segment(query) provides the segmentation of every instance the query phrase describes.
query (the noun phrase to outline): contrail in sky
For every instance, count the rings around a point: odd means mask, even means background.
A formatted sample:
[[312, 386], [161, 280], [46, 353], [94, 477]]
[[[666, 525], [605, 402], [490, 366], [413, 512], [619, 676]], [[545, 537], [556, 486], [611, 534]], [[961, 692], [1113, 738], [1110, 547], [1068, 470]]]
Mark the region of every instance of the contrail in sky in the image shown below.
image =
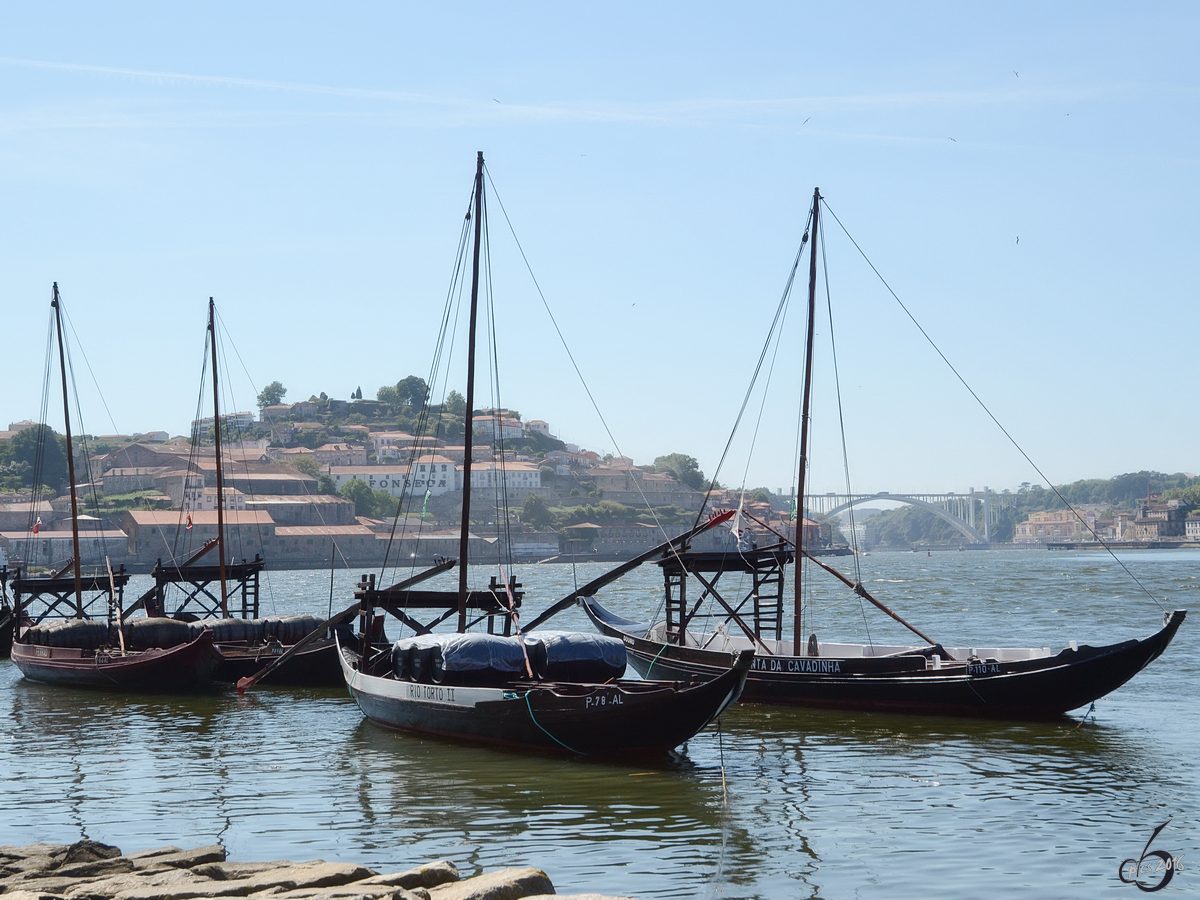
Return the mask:
[[173, 84], [247, 89], [379, 101], [474, 114], [490, 122], [518, 120], [548, 120], [664, 122], [746, 115], [769, 118], [777, 116], [808, 115], [815, 109], [834, 111], [876, 106], [887, 107], [973, 106], [1088, 99], [1117, 90], [1127, 90], [1132, 86], [1049, 87], [1036, 90], [1007, 88], [943, 91], [921, 91], [816, 97], [748, 98], [707, 98], [671, 100], [508, 103], [502, 105], [489, 102], [490, 97], [465, 99], [410, 92], [150, 70], [0, 57], [0, 65], [134, 80], [154, 84]]

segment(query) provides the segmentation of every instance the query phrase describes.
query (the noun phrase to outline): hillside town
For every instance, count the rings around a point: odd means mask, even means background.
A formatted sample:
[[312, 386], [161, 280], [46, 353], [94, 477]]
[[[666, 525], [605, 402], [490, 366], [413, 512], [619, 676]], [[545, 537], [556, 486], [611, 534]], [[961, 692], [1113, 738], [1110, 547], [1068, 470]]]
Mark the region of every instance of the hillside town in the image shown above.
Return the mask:
[[[222, 439], [223, 507], [227, 544], [239, 558], [263, 557], [274, 568], [377, 566], [386, 559], [424, 561], [458, 556], [466, 442], [416, 435], [391, 426], [348, 423], [340, 400], [264, 405], [258, 417], [245, 411], [222, 416]], [[706, 495], [661, 465], [639, 464], [629, 457], [604, 455], [556, 439], [543, 419], [524, 420], [510, 410], [476, 410], [470, 473], [472, 509], [487, 511], [472, 519], [472, 554], [495, 557], [498, 551], [513, 559], [624, 559], [637, 555], [692, 526]], [[191, 438], [171, 438], [165, 433], [95, 436], [89, 444], [104, 451], [76, 464], [91, 475], [75, 480], [81, 503], [81, 554], [88, 565], [124, 565], [127, 571], [149, 571], [156, 563], [180, 560], [216, 536], [218, 495], [212, 418], [193, 421]], [[72, 557], [70, 502], [64, 488], [57, 496], [30, 501], [28, 492], [0, 496], [0, 546], [10, 563], [54, 568]], [[781, 532], [791, 534], [786, 501], [777, 496], [751, 502], [755, 514]], [[736, 547], [738, 540], [727, 528], [701, 535], [696, 549]], [[0, 442], [40, 425], [19, 421], [0, 434]], [[739, 502], [736, 494], [715, 490], [709, 508]], [[498, 499], [508, 505], [510, 528], [496, 530]], [[310, 448], [298, 442], [307, 432], [331, 438]], [[821, 527], [806, 520], [814, 544], [821, 539]], [[698, 469], [683, 474], [699, 487]], [[400, 502], [416, 500], [415, 512]]]
[[[263, 557], [273, 568], [372, 567], [391, 559], [418, 562], [457, 557], [466, 454], [461, 399], [454, 391], [430, 421], [415, 413], [426, 406], [427, 386], [412, 376], [379, 391], [379, 400], [333, 400], [323, 395], [292, 404], [280, 402], [286, 390], [276, 382], [261, 393], [259, 413], [237, 412], [221, 416], [224, 515], [227, 541], [239, 558]], [[788, 490], [713, 491], [705, 505], [706, 482], [694, 458], [676, 452], [647, 463], [600, 453], [557, 439], [548, 422], [505, 409], [475, 409], [471, 456], [472, 554], [521, 560], [616, 560], [632, 558], [692, 526], [700, 509], [742, 508], [747, 514], [736, 530], [714, 529], [695, 540], [695, 549], [726, 549], [744, 542], [767, 544], [795, 533]], [[217, 472], [213, 418], [193, 420], [189, 437], [170, 437], [167, 432], [91, 436], [77, 445], [76, 488], [81, 500], [81, 554], [86, 564], [123, 566], [136, 572], [184, 558], [217, 534]], [[1192, 500], [1148, 492], [1119, 510], [1111, 503], [1077, 503], [1073, 508], [1025, 509], [1020, 503], [996, 504], [1011, 521], [995, 532], [991, 546], [1082, 546], [1098, 539], [1130, 546], [1174, 546], [1200, 543], [1200, 514]], [[0, 496], [0, 550], [11, 565], [59, 568], [73, 555], [66, 473], [31, 500], [15, 447], [54, 433], [30, 420], [0, 430], [0, 473], [9, 473]], [[904, 527], [897, 527], [897, 510], [863, 509], [829, 519], [809, 513], [802, 521], [809, 547], [851, 546], [860, 551], [963, 545], [960, 533], [936, 531], [941, 524], [920, 510], [907, 509]], [[1037, 505], [1025, 491], [999, 497]]]

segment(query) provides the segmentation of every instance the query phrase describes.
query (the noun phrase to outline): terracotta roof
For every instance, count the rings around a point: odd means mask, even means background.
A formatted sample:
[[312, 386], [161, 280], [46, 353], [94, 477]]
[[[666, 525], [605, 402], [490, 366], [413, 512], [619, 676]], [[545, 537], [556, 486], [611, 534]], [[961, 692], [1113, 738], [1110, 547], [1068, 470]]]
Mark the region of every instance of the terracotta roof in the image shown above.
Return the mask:
[[372, 465], [338, 466], [330, 466], [330, 475], [353, 475], [357, 474], [390, 475], [403, 475], [409, 472], [409, 465]]
[[[188, 513], [178, 510], [153, 511], [141, 510], [133, 510], [128, 513], [139, 526], [173, 526], [185, 522]], [[266, 511], [258, 510], [224, 510], [224, 520], [226, 525], [271, 525], [275, 522]], [[194, 511], [190, 513], [194, 525], [217, 526], [217, 510], [210, 511]]]
[[350, 536], [355, 535], [372, 536], [376, 533], [369, 528], [360, 524], [353, 525], [331, 526], [276, 526], [275, 535], [283, 537], [290, 536], [294, 537], [311, 536]]

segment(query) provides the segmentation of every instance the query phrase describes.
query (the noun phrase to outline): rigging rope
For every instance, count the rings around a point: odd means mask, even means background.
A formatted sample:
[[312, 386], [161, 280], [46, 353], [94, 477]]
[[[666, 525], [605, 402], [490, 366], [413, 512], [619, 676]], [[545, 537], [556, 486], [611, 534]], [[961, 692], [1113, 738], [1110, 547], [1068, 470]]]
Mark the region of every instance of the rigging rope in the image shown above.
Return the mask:
[[[827, 301], [827, 311], [830, 328], [830, 339], [835, 389], [838, 411], [846, 492], [847, 496], [852, 496], [850, 473], [842, 396], [840, 386], [840, 375], [838, 366], [834, 324], [826, 253], [825, 232], [821, 231], [820, 237], [822, 264]], [[857, 551], [857, 539], [854, 527], [854, 508], [852, 504], [848, 509], [856, 584], [862, 584], [862, 578], [860, 557]], [[873, 647], [869, 623], [866, 613], [865, 606], [860, 598], [859, 605], [868, 644]]]
[[1067, 500], [996, 417], [949, 360], [909, 309], [901, 300], [830, 207], [823, 197], [822, 203], [863, 258], [920, 333], [943, 361], [980, 407], [1012, 445], [1047, 484], [1067, 509], [1071, 511], [1142, 591], [1156, 603], [1165, 614], [1166, 608], [1135, 575]]
[[802, 258], [804, 248], [808, 243], [814, 209], [810, 209], [809, 215], [799, 248], [790, 271], [766, 340], [760, 353], [749, 384], [728, 439], [693, 526], [698, 525], [717, 482], [716, 476], [720, 471], [728, 454], [760, 373], [774, 333], [782, 324], [782, 318], [787, 306], [797, 270]]
[[[620, 457], [624, 454], [601, 411], [552, 312], [518, 237], [485, 163], [484, 170], [508, 227], [544, 308], [575, 373], [589, 400], [606, 434]], [[640, 482], [634, 477], [632, 480], [658, 530], [664, 537], [668, 537], [666, 530], [647, 498]]]

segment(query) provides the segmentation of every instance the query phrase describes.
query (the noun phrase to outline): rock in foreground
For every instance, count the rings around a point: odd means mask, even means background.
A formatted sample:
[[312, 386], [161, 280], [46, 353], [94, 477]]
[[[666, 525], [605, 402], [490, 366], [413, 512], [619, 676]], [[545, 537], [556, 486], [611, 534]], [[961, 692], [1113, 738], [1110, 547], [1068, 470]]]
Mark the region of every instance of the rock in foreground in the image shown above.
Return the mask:
[[[531, 868], [501, 869], [463, 880], [454, 864], [444, 859], [398, 873], [380, 873], [360, 865], [319, 861], [305, 862], [230, 863], [219, 845], [187, 850], [169, 846], [126, 855], [113, 846], [85, 839], [70, 845], [34, 844], [21, 847], [0, 846], [0, 893], [4, 900], [209, 900], [213, 898], [247, 898], [269, 900], [521, 900], [556, 897], [551, 881], [542, 870]], [[574, 895], [579, 900], [619, 900], [594, 894]]]

